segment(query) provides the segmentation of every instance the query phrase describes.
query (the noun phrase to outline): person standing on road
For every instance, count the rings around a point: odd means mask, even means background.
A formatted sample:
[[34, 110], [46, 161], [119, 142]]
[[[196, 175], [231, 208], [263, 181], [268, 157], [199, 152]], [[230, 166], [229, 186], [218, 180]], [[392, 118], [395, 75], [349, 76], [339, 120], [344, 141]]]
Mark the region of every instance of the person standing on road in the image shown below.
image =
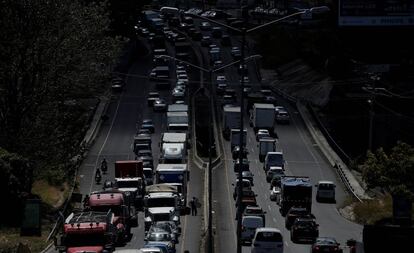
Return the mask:
[[196, 197], [193, 197], [191, 201], [190, 202], [191, 212], [192, 216], [197, 216], [197, 201]]

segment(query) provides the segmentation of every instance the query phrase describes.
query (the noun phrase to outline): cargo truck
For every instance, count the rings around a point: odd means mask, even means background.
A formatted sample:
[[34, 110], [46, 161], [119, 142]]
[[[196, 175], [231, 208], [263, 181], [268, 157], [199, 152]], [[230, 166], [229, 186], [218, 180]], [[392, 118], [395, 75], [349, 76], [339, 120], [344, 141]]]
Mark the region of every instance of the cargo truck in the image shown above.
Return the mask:
[[301, 207], [306, 208], [311, 213], [312, 197], [312, 188], [313, 186], [310, 181], [309, 177], [303, 176], [284, 176], [281, 178], [280, 199], [280, 212], [284, 217], [289, 210], [293, 206], [297, 207]]
[[275, 111], [275, 106], [272, 104], [266, 104], [254, 103], [253, 106], [250, 116], [250, 124], [254, 129], [255, 133], [258, 129], [267, 129], [272, 136], [274, 133]]
[[176, 103], [168, 105], [168, 107], [167, 111], [170, 112], [187, 112], [188, 114], [188, 105], [184, 104], [174, 104]]
[[158, 164], [155, 173], [155, 180], [157, 184], [164, 184], [162, 183], [172, 184], [177, 187], [177, 192], [179, 193], [181, 201], [181, 205], [182, 207], [186, 205], [187, 193], [187, 186], [190, 179], [190, 172], [188, 168], [187, 164]]
[[112, 190], [108, 191], [104, 191], [92, 192], [89, 197], [87, 208], [93, 211], [98, 212], [106, 212], [110, 211], [113, 212], [115, 217], [113, 225], [114, 225], [116, 229], [117, 239], [117, 243], [123, 244], [131, 234], [131, 227], [138, 226], [137, 213], [136, 213], [132, 203], [129, 202], [128, 194], [117, 190]]
[[231, 129], [235, 129], [239, 127], [240, 125], [240, 107], [224, 106], [226, 107], [223, 107], [222, 130], [223, 136], [226, 140], [229, 140], [230, 136]]
[[109, 211], [107, 212], [100, 212], [86, 211], [82, 212], [72, 213], [64, 220], [62, 232], [55, 237], [54, 244], [59, 253], [68, 252], [68, 253], [77, 252], [85, 252], [108, 253], [113, 252], [115, 248], [115, 244], [117, 240], [116, 235], [116, 229], [114, 225], [115, 221], [115, 217], [113, 213]]
[[276, 139], [269, 137], [266, 137], [259, 139], [259, 145], [258, 143], [259, 149], [259, 160], [260, 162], [264, 162], [265, 157], [268, 152], [272, 152], [276, 151]]
[[[240, 129], [231, 129], [231, 150], [233, 150], [235, 146], [241, 146], [239, 145], [240, 141]], [[246, 145], [247, 129], [244, 129], [243, 132], [243, 147], [247, 146]]]
[[130, 192], [130, 196], [131, 196], [136, 207], [141, 208], [142, 206], [142, 199], [144, 194], [145, 188], [145, 180], [143, 172], [143, 162], [139, 160], [129, 160], [125, 161], [115, 161], [115, 182], [118, 189], [123, 192]]

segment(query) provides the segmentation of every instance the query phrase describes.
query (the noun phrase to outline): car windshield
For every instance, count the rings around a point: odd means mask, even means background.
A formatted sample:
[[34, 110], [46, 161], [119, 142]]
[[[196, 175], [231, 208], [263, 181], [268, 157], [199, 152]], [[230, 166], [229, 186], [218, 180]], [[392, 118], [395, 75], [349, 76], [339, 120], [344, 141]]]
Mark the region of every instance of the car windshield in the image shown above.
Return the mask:
[[91, 233], [83, 234], [85, 233], [80, 233], [78, 234], [67, 234], [65, 238], [65, 246], [70, 247], [82, 246], [89, 245], [104, 245], [106, 244], [106, 240], [104, 234], [105, 233]]
[[282, 237], [280, 233], [272, 232], [259, 232], [256, 237], [256, 241], [271, 242], [282, 242]]
[[283, 164], [283, 155], [279, 154], [273, 154], [268, 156], [268, 162], [271, 164]]
[[322, 190], [330, 190], [334, 189], [334, 185], [332, 184], [319, 184], [319, 189]]
[[332, 238], [317, 238], [316, 243], [318, 244], [333, 245], [337, 244], [336, 240]]
[[175, 205], [175, 199], [173, 198], [153, 198], [155, 199], [149, 198], [147, 201], [147, 207], [174, 207]]
[[171, 237], [170, 234], [164, 233], [153, 233], [148, 236], [148, 241], [171, 241]]

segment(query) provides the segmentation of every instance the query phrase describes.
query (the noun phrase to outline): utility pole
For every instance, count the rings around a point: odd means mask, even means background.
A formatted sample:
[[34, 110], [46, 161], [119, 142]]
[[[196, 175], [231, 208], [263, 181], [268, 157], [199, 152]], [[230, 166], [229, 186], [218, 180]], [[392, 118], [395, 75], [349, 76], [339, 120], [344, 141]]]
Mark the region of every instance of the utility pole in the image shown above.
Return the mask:
[[212, 142], [213, 137], [212, 128], [213, 130], [212, 121], [212, 114], [214, 109], [213, 106], [213, 71], [211, 68], [209, 71], [210, 84], [209, 101], [210, 110], [209, 108], [209, 115], [208, 119], [209, 125], [208, 129], [209, 133], [208, 141], [209, 147], [209, 151], [208, 174], [208, 252], [211, 253], [213, 252], [213, 248], [212, 223], [212, 150], [213, 140]]

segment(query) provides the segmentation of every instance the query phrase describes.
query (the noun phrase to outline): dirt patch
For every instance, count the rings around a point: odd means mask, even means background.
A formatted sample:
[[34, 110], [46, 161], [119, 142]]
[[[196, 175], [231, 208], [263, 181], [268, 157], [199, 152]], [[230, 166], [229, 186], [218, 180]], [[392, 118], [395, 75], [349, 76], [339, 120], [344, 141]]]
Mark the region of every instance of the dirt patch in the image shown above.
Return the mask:
[[54, 208], [59, 208], [64, 202], [68, 193], [69, 188], [67, 183], [65, 183], [61, 186], [59, 187], [53, 186], [49, 184], [44, 180], [38, 180], [33, 183], [32, 189], [32, 193], [37, 195], [41, 198], [43, 203]]
[[20, 228], [0, 228], [0, 253], [12, 252], [16, 252], [18, 248], [23, 251], [19, 252], [26, 252], [30, 253], [40, 252], [47, 247], [51, 242], [45, 242], [48, 236], [51, 229], [51, 224], [43, 224], [42, 227], [42, 236], [31, 236], [33, 237], [25, 236], [20, 236]]

